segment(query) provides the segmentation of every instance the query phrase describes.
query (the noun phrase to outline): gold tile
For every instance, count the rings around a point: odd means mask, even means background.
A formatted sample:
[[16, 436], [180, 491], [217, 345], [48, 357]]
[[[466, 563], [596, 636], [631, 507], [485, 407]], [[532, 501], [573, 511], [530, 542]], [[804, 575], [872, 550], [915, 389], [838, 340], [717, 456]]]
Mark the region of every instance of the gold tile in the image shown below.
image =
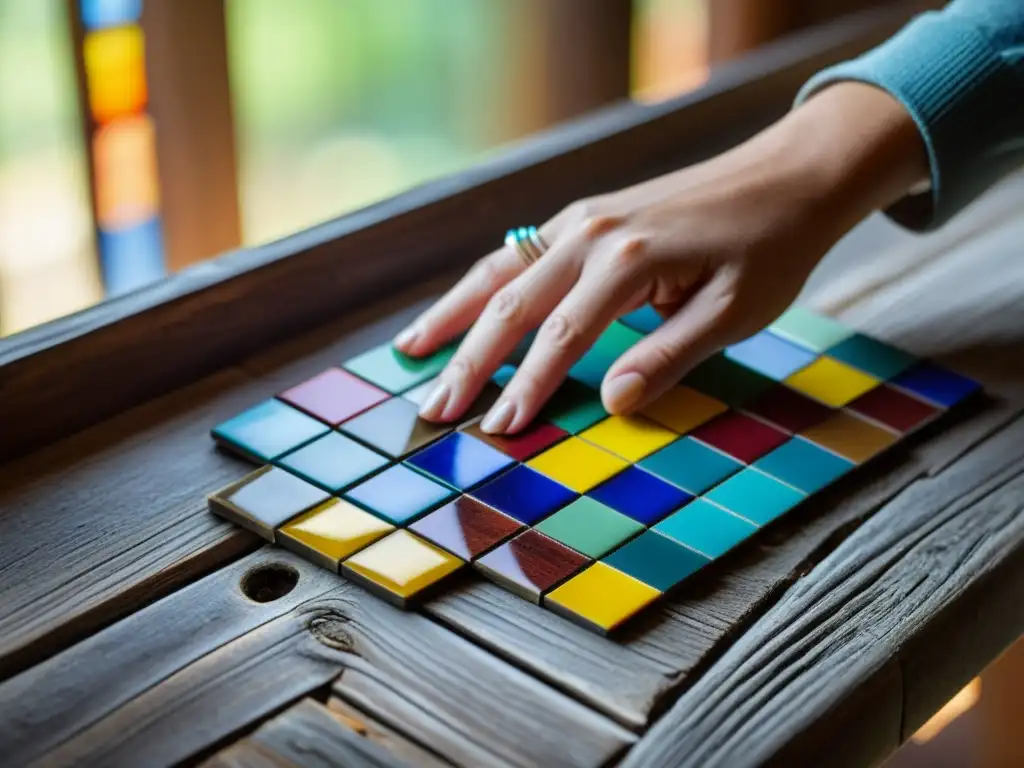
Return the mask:
[[395, 530], [394, 526], [345, 500], [333, 498], [279, 528], [275, 536], [279, 544], [305, 558], [334, 572], [338, 572], [340, 562], [377, 540]]
[[717, 399], [686, 386], [681, 385], [672, 388], [656, 400], [641, 409], [641, 414], [679, 434], [685, 434], [727, 410], [727, 405]]
[[602, 562], [597, 562], [555, 589], [544, 598], [544, 605], [570, 619], [605, 633], [609, 633], [658, 598], [661, 593], [656, 589]]
[[847, 411], [838, 411], [821, 423], [802, 432], [803, 437], [854, 462], [862, 463], [889, 447], [898, 439], [893, 433], [869, 423]]

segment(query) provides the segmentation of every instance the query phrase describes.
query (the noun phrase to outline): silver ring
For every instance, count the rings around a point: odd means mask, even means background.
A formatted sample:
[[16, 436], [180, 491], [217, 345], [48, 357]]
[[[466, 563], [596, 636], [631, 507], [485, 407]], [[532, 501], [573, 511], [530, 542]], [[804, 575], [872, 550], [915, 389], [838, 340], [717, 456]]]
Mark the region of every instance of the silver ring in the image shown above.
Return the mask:
[[514, 249], [528, 267], [539, 259], [548, 248], [536, 227], [531, 226], [508, 230], [505, 239], [506, 245]]

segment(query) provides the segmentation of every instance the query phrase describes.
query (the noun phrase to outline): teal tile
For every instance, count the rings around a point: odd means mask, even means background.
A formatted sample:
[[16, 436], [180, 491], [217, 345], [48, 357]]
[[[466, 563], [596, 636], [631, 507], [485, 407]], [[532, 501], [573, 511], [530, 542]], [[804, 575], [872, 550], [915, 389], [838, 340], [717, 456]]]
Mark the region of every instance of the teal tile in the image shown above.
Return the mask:
[[639, 462], [640, 467], [681, 488], [695, 495], [703, 493], [729, 476], [743, 468], [743, 464], [689, 437], [685, 437], [674, 442]]
[[211, 435], [218, 443], [250, 459], [262, 462], [268, 462], [330, 431], [327, 425], [276, 399], [263, 402], [214, 427]]
[[548, 422], [572, 434], [577, 434], [608, 417], [608, 413], [603, 407], [599, 393], [587, 386], [571, 379], [567, 379], [549, 400], [535, 421], [539, 423]]
[[675, 586], [710, 562], [709, 558], [659, 533], [648, 530], [605, 557], [602, 562], [662, 592], [666, 591]]
[[504, 364], [492, 375], [491, 379], [497, 386], [503, 389], [511, 380], [517, 371], [517, 369], [514, 365], [508, 364]]
[[801, 306], [792, 306], [770, 326], [770, 330], [777, 335], [801, 345], [815, 352], [821, 352], [838, 344], [853, 335], [853, 331], [833, 319]]
[[826, 352], [828, 356], [884, 380], [889, 379], [901, 373], [917, 362], [915, 357], [903, 351], [878, 340], [859, 334], [855, 334], [847, 339], [829, 348]]
[[581, 497], [535, 526], [537, 530], [583, 554], [593, 558], [599, 558], [626, 540], [644, 530], [644, 526], [632, 519], [589, 497]]
[[618, 320], [609, 325], [594, 344], [577, 362], [569, 371], [570, 377], [595, 389], [599, 389], [605, 375], [615, 361], [632, 346], [642, 339], [643, 335], [624, 325]]
[[651, 333], [663, 324], [664, 320], [660, 314], [649, 304], [646, 304], [638, 309], [621, 317], [620, 320], [623, 324], [632, 329], [644, 334]]
[[682, 383], [720, 400], [734, 408], [742, 407], [773, 387], [775, 383], [772, 379], [728, 358], [723, 353], [718, 353], [706, 359], [682, 378]]
[[448, 346], [425, 358], [412, 358], [395, 349], [388, 343], [365, 352], [345, 362], [342, 367], [368, 381], [393, 394], [398, 394], [428, 380], [441, 372], [456, 350], [455, 344]]
[[755, 469], [748, 468], [730, 478], [707, 494], [707, 499], [744, 518], [758, 525], [766, 525], [798, 504], [805, 498], [804, 494]]
[[759, 460], [753, 465], [766, 473], [809, 494], [822, 489], [854, 467], [853, 463], [821, 448], [799, 437], [795, 437]]
[[693, 502], [656, 525], [653, 530], [684, 544], [712, 558], [720, 557], [756, 532], [758, 528], [751, 523], [703, 499], [695, 499]]
[[356, 482], [389, 464], [387, 458], [351, 439], [336, 432], [331, 432], [280, 458], [277, 463], [303, 478], [331, 492], [336, 492]]

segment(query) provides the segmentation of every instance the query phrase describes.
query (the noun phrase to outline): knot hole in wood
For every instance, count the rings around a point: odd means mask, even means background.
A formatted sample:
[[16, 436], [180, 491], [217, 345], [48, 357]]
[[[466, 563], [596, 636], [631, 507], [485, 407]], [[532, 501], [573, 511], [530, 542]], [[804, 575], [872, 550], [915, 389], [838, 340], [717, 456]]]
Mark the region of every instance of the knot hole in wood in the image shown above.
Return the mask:
[[250, 599], [259, 603], [267, 603], [279, 599], [292, 591], [299, 582], [299, 573], [294, 567], [280, 563], [267, 563], [247, 572], [242, 578], [240, 586], [243, 593]]

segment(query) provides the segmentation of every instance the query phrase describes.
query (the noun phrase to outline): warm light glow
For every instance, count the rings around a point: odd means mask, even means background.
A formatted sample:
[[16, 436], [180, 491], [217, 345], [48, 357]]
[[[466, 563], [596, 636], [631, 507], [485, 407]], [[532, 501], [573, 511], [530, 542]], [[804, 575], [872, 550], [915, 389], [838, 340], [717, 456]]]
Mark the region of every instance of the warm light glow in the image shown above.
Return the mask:
[[978, 702], [981, 692], [981, 679], [975, 678], [916, 732], [912, 738], [913, 742], [917, 744], [923, 744], [934, 738], [945, 728], [960, 716], [970, 709]]
[[634, 48], [635, 52], [633, 98], [642, 102], [657, 102], [692, 90], [702, 85], [708, 76], [706, 4], [698, 0], [642, 0], [637, 6], [637, 18], [634, 34]]
[[158, 198], [154, 123], [148, 116], [143, 115], [117, 120], [96, 132], [93, 143], [98, 224], [105, 229], [117, 229], [132, 226], [154, 216], [157, 212]]
[[144, 43], [142, 31], [137, 25], [89, 33], [84, 42], [84, 59], [90, 106], [93, 117], [99, 123], [107, 122], [121, 116], [139, 112], [145, 107], [147, 100], [147, 88], [144, 63]]

